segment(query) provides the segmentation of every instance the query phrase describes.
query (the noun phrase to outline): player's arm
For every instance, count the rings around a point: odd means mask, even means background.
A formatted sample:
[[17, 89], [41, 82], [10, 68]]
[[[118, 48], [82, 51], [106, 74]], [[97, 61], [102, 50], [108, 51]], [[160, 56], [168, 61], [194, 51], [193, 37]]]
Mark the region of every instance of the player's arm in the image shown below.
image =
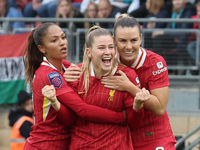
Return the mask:
[[[143, 107], [145, 102], [149, 100], [150, 96], [150, 95], [149, 91], [143, 88], [141, 92], [136, 93], [136, 95], [134, 99], [133, 106], [132, 107], [128, 107], [126, 108], [127, 116], [127, 120], [129, 124], [133, 129], [138, 128], [141, 124], [144, 117], [144, 111]], [[128, 101], [128, 102], [132, 100], [133, 100], [133, 98], [128, 92], [127, 96], [126, 101]], [[126, 106], [126, 103], [125, 104]]]
[[130, 127], [134, 129], [138, 128], [141, 124], [144, 117], [144, 110], [143, 108], [138, 111], [136, 111], [132, 108], [134, 107], [129, 107], [127, 108], [126, 109], [127, 117], [127, 121]]
[[[168, 74], [167, 65], [165, 61], [162, 57], [158, 57], [157, 60], [152, 63], [152, 66], [149, 67], [149, 71], [153, 72], [161, 69], [163, 70], [159, 73], [152, 73], [147, 76], [145, 80], [146, 80], [145, 82], [147, 83], [151, 94], [151, 96], [148, 102], [145, 102], [144, 107], [159, 117], [163, 115], [165, 113], [168, 101], [169, 93], [169, 81]], [[160, 63], [161, 67], [158, 67]]]
[[[52, 86], [46, 85], [42, 90], [42, 94], [46, 97], [51, 101], [57, 101], [55, 107], [53, 108], [59, 109], [59, 103], [61, 102], [64, 106], [68, 107], [74, 111], [75, 113], [81, 117], [86, 120], [97, 122], [105, 122], [120, 123], [124, 122], [125, 117], [123, 112], [117, 112], [110, 110], [105, 109], [97, 106], [91, 105], [89, 105], [82, 101], [82, 100], [76, 92], [72, 90], [73, 91], [66, 92], [59, 95], [55, 96], [55, 88], [52, 89]], [[57, 100], [58, 98], [59, 100], [59, 101]]]
[[53, 85], [50, 85], [49, 88], [49, 90], [45, 88], [42, 89], [42, 93], [45, 93], [45, 95], [49, 95], [47, 96], [52, 98], [48, 100], [52, 101], [51, 102], [51, 106], [56, 110], [57, 114], [57, 115], [61, 121], [65, 124], [69, 126], [73, 124], [76, 119], [76, 116], [73, 111], [66, 107], [61, 103], [57, 100], [55, 92], [55, 89]]
[[[151, 90], [150, 91], [151, 96], [148, 102], [145, 102], [144, 106], [145, 108], [153, 113], [158, 116], [158, 117], [163, 115], [166, 109], [166, 108], [168, 101], [168, 93], [169, 95], [168, 87], [162, 87], [164, 88], [159, 88]], [[126, 75], [126, 74], [121, 71], [119, 71], [117, 72], [121, 75], [119, 76], [104, 77], [101, 81], [105, 86], [105, 87], [122, 91], [126, 91], [132, 95], [134, 98], [136, 94], [136, 93], [140, 91], [140, 88], [139, 88], [134, 84], [129, 79]]]
[[76, 114], [70, 109], [66, 107], [62, 104], [60, 104], [60, 108], [61, 109], [57, 110], [57, 114], [60, 120], [65, 124], [69, 126], [73, 124], [76, 119]]
[[144, 107], [159, 117], [162, 116], [165, 112], [167, 106], [169, 94], [169, 87], [167, 86], [165, 87], [158, 88], [156, 89], [150, 90], [151, 96], [149, 100], [150, 101], [145, 102]]
[[[148, 101], [144, 103], [144, 107], [148, 110], [155, 114], [155, 115], [159, 117], [163, 115], [165, 112], [167, 106], [169, 93], [169, 87], [167, 86], [165, 87], [157, 88], [149, 91], [151, 92], [150, 97]], [[129, 85], [127, 82], [127, 92], [129, 92], [134, 98], [135, 94], [135, 90], [133, 90], [139, 88], [133, 84], [130, 83]]]

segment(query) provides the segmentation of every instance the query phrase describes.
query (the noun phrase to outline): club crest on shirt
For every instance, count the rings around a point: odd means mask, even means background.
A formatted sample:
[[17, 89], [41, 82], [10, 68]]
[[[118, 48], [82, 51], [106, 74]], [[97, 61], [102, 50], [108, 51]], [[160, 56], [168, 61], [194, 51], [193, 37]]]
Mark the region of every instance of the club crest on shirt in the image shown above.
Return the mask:
[[63, 83], [63, 82], [59, 73], [55, 72], [51, 73], [49, 73], [48, 76], [49, 79], [51, 84], [54, 85], [55, 88], [60, 88], [60, 87]]
[[109, 94], [110, 96], [108, 99], [108, 101], [113, 101], [115, 90], [110, 90]]

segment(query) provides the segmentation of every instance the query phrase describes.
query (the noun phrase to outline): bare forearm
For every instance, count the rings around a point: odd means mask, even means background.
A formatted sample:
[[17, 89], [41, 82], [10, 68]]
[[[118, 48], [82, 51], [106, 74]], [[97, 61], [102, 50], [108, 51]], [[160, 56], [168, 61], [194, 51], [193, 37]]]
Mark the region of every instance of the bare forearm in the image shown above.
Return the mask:
[[[155, 114], [155, 115], [159, 117], [163, 115], [166, 109], [166, 107], [162, 105], [162, 104], [159, 99], [155, 96], [151, 94], [150, 97], [150, 99], [144, 103], [144, 107], [148, 110]], [[135, 84], [130, 83], [128, 85], [127, 83], [126, 91], [129, 92], [134, 98], [136, 95], [136, 93], [141, 91], [141, 89], [134, 85]], [[141, 109], [140, 107], [136, 106], [133, 105], [133, 106], [136, 111]]]
[[141, 91], [141, 89], [139, 88], [131, 82], [130, 82], [127, 84], [126, 91], [132, 95], [134, 98], [136, 95], [136, 93]]
[[57, 99], [57, 101], [51, 103], [52, 107], [57, 111], [59, 110], [61, 106], [60, 107], [60, 103]]
[[134, 101], [133, 105], [133, 109], [137, 112], [141, 110], [143, 106], [143, 103], [138, 102]]
[[144, 107], [151, 112], [157, 116], [160, 117], [165, 113], [166, 107], [167, 106], [163, 106], [160, 100], [155, 96], [151, 94], [151, 96], [149, 100], [144, 103]]

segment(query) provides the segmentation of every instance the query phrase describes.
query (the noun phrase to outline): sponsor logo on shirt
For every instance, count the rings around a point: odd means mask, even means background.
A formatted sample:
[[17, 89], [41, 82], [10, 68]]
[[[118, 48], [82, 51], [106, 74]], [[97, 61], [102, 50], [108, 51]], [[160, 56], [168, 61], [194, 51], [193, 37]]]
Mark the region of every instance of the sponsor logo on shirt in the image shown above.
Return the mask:
[[163, 68], [163, 63], [162, 62], [158, 62], [157, 65], [157, 67], [160, 68], [158, 69]]
[[113, 101], [115, 90], [110, 90], [109, 94], [110, 96], [108, 99], [108, 101]]
[[157, 66], [159, 70], [155, 71], [152, 72], [152, 73], [154, 76], [161, 73], [165, 71], [167, 71], [167, 67], [164, 67], [163, 63], [162, 62], [158, 62], [157, 65]]
[[51, 84], [54, 85], [55, 88], [60, 88], [60, 87], [63, 83], [63, 82], [59, 73], [55, 72], [51, 73], [49, 73], [48, 76], [49, 79]]

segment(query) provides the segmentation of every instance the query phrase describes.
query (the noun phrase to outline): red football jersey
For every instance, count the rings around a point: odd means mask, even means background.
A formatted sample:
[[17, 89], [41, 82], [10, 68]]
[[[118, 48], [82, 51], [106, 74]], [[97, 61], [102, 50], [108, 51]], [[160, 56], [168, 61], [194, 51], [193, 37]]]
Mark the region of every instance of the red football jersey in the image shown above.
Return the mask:
[[[169, 86], [169, 82], [167, 65], [163, 57], [150, 51], [140, 48], [139, 52], [138, 57], [134, 63], [131, 67], [135, 70], [138, 76], [141, 83], [141, 88], [145, 87], [148, 90], [150, 90], [162, 87]], [[135, 145], [142, 145], [142, 142], [144, 142], [157, 139], [162, 138], [169, 136], [169, 137], [173, 136], [173, 135], [170, 123], [167, 112], [166, 111], [162, 117], [157, 117], [156, 115], [149, 111], [144, 108], [144, 119], [141, 126], [137, 129], [131, 131], [133, 143]]]
[[[77, 149], [86, 150], [92, 150], [96, 149], [101, 150], [114, 150], [112, 149], [121, 150], [129, 150], [133, 149], [129, 126], [125, 125], [109, 123], [97, 123], [90, 121], [85, 120], [80, 117], [78, 117], [74, 126], [72, 130], [72, 137], [70, 147], [71, 150]], [[91, 71], [89, 89], [86, 95], [83, 84], [83, 74], [80, 79], [77, 86], [78, 92], [84, 102], [107, 109], [112, 110], [119, 112], [131, 107], [132, 107], [134, 99], [130, 94], [126, 92], [122, 92], [106, 88], [101, 83], [99, 78], [95, 77], [94, 72], [91, 65]], [[115, 67], [111, 74], [116, 75], [116, 71], [121, 70], [126, 73], [132, 82], [139, 86], [140, 83], [134, 70], [124, 66], [120, 65]]]
[[[45, 85], [49, 85], [53, 84], [56, 88], [56, 91], [57, 95], [73, 91], [71, 87], [67, 84], [62, 76], [58, 70], [51, 66], [44, 60], [44, 61], [36, 71], [35, 74], [34, 80], [32, 84], [33, 86], [33, 97], [34, 115], [34, 119], [35, 123], [32, 127], [32, 133], [31, 131], [30, 136], [27, 140], [31, 145], [37, 147], [38, 149], [49, 150], [47, 149], [56, 150], [65, 150], [69, 148], [70, 138], [70, 126], [65, 125], [59, 118], [58, 116], [58, 112], [53, 109], [51, 105], [51, 102], [43, 96], [41, 90]], [[69, 119], [68, 115], [70, 116], [70, 114], [65, 114], [66, 115], [66, 119]], [[70, 63], [67, 64], [70, 65]], [[67, 121], [70, 122], [70, 120]]]

